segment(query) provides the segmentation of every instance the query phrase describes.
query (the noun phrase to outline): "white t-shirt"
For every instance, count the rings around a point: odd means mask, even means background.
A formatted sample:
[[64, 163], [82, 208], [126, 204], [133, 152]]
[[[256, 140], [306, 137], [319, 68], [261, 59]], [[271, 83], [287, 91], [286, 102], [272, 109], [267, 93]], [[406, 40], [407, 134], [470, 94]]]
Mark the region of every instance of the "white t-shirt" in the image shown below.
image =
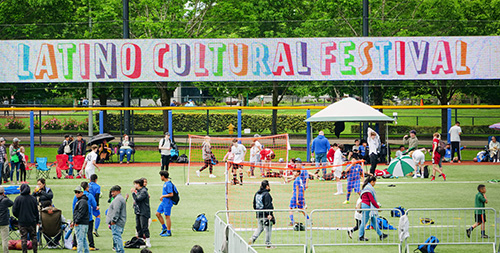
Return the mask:
[[412, 155], [412, 157], [416, 165], [420, 164], [419, 163], [423, 165], [425, 161], [425, 156], [423, 152], [419, 150], [415, 150]]
[[460, 142], [460, 133], [462, 132], [460, 126], [455, 125], [449, 129], [450, 139], [451, 142]]
[[237, 146], [234, 146], [234, 144], [231, 148], [231, 152], [234, 156], [233, 162], [238, 164], [239, 163], [243, 162], [246, 151], [246, 150], [245, 146], [241, 144], [237, 144]]
[[87, 162], [86, 165], [85, 170], [95, 170], [95, 165], [94, 167], [93, 161], [96, 161], [97, 159], [97, 153], [96, 153], [92, 151], [86, 156], [85, 161]]
[[250, 150], [250, 162], [255, 162], [260, 161], [260, 153], [258, 148], [255, 144]]

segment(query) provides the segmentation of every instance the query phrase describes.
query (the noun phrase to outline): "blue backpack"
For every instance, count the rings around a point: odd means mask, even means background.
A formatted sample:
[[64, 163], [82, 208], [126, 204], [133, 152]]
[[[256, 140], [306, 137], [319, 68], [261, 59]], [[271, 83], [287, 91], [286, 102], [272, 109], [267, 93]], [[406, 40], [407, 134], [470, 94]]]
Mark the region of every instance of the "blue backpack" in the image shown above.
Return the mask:
[[[381, 218], [377, 218], [377, 221], [379, 229], [384, 230], [396, 230], [398, 229], [389, 224], [385, 217], [381, 217]], [[365, 229], [367, 229], [365, 230], [373, 229], [373, 224], [369, 224], [371, 225], [367, 225]]]
[[405, 208], [404, 208], [400, 206], [399, 207], [395, 207], [392, 211], [391, 209], [391, 217], [399, 217], [403, 215], [405, 215]]
[[435, 244], [423, 245], [419, 245], [417, 249], [414, 250], [414, 253], [415, 252], [419, 251], [423, 253], [432, 253], [436, 252], [434, 250], [439, 242], [439, 241], [435, 236], [431, 236], [424, 242], [427, 243], [433, 243]]
[[193, 231], [201, 232], [203, 231], [207, 231], [208, 225], [208, 221], [204, 213], [198, 215], [192, 227]]

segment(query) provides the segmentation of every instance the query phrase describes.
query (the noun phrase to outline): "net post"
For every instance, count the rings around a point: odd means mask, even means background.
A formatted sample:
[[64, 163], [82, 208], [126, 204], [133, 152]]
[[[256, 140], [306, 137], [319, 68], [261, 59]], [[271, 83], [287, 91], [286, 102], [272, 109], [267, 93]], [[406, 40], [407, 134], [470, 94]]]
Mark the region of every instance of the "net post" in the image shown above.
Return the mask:
[[[242, 111], [243, 110], [239, 109], [237, 111], [237, 124], [238, 138], [241, 138], [242, 137], [241, 133], [242, 127]], [[241, 142], [242, 141], [238, 142], [241, 143]]]
[[[34, 125], [34, 112], [32, 111], [30, 111], [30, 162], [33, 163], [34, 163], [35, 149], [34, 130], [35, 132]], [[41, 121], [39, 123], [41, 126]]]
[[189, 141], [189, 147], [188, 151], [189, 149], [188, 160], [188, 167], [187, 180], [186, 184], [189, 185], [190, 179], [190, 175], [191, 165], [190, 167], [191, 159], [191, 139], [192, 141], [191, 135], [188, 135]]
[[102, 134], [103, 134], [104, 130], [104, 111], [100, 110], [102, 111], [99, 111], [99, 133]]
[[170, 135], [171, 141], [173, 138], [173, 131], [172, 116], [172, 110], [168, 110], [168, 130]]

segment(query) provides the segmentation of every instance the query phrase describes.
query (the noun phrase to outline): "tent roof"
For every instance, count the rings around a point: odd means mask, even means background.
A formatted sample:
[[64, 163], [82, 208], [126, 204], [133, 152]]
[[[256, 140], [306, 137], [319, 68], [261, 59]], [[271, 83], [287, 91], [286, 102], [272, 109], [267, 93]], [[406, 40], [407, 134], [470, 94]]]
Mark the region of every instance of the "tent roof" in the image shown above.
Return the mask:
[[364, 103], [360, 102], [355, 99], [351, 98], [345, 98], [342, 100], [332, 104], [304, 121], [308, 122], [331, 121], [358, 122], [391, 122], [395, 120]]

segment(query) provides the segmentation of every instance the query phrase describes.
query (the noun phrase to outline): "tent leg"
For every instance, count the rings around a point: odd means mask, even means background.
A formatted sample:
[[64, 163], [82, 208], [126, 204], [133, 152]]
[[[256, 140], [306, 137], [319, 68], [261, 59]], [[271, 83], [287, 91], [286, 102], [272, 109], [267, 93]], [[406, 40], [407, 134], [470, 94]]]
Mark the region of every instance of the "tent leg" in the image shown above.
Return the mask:
[[389, 139], [388, 128], [388, 124], [387, 122], [385, 123], [386, 129], [386, 140], [387, 156], [387, 164], [391, 163], [390, 162], [390, 152]]

